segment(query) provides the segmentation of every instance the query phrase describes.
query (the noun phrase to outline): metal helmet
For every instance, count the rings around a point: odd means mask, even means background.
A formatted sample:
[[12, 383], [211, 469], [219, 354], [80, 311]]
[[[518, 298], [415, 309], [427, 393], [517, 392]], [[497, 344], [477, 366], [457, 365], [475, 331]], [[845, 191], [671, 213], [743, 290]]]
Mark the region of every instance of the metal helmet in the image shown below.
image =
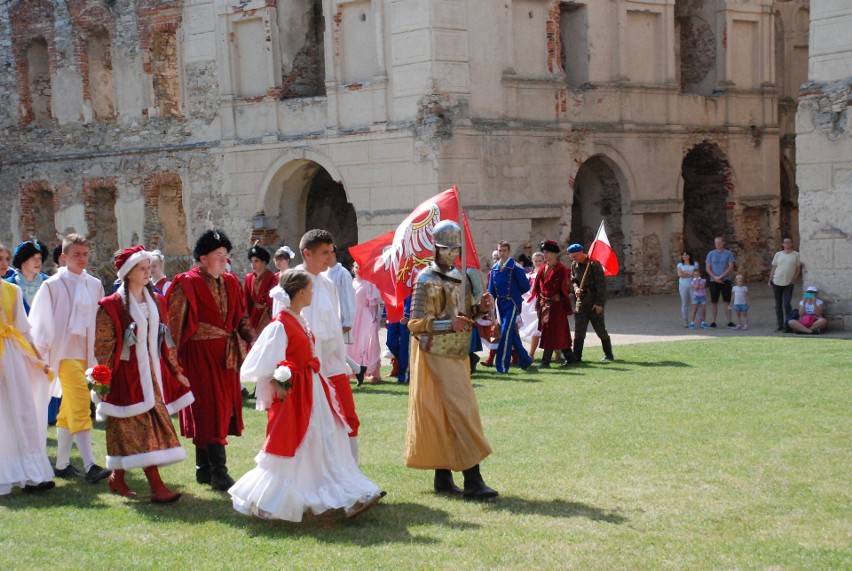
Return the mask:
[[462, 248], [462, 234], [460, 225], [456, 222], [451, 220], [444, 220], [436, 224], [433, 231], [433, 240], [436, 248]]

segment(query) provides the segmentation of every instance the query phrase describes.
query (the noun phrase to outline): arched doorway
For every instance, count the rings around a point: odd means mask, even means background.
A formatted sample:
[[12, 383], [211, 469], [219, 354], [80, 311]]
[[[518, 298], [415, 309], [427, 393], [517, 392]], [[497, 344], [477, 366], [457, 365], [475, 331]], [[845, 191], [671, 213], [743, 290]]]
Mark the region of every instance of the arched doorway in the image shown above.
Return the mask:
[[[613, 166], [603, 156], [594, 156], [583, 163], [575, 176], [569, 243], [583, 243], [587, 249], [594, 239], [601, 221], [604, 221], [610, 243], [618, 259], [620, 267], [624, 269], [624, 232], [622, 226], [622, 188]], [[619, 272], [618, 276], [608, 278], [607, 282], [609, 291], [622, 291], [624, 287], [624, 272]]]
[[317, 228], [325, 229], [332, 233], [339, 250], [339, 261], [350, 269], [352, 261], [347, 248], [358, 243], [357, 217], [353, 205], [349, 202], [342, 182], [335, 179], [329, 171], [317, 162], [307, 159], [294, 159], [283, 165], [272, 179], [272, 186], [266, 193], [278, 193], [279, 197], [277, 207], [278, 216], [276, 233], [280, 242], [273, 245], [269, 243], [270, 248], [285, 244], [297, 251], [300, 238], [307, 230]]
[[728, 209], [728, 200], [733, 188], [733, 180], [730, 164], [721, 149], [715, 144], [704, 142], [690, 149], [682, 162], [683, 196], [684, 205], [683, 216], [683, 233], [684, 249], [692, 253], [696, 260], [703, 262], [708, 252], [714, 248], [714, 237], [723, 235], [729, 242], [733, 234], [732, 211]]

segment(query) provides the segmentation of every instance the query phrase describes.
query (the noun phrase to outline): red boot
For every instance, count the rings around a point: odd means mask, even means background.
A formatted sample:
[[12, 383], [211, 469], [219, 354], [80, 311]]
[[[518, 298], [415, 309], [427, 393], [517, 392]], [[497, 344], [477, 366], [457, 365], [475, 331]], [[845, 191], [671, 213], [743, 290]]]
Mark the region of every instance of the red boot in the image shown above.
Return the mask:
[[128, 487], [125, 481], [125, 470], [113, 470], [109, 478], [108, 483], [109, 488], [120, 495], [128, 497], [136, 496], [138, 494]]
[[391, 364], [392, 368], [390, 374], [391, 377], [397, 377], [399, 373], [398, 361], [396, 357], [391, 358]]
[[180, 498], [181, 494], [170, 491], [164, 484], [160, 477], [157, 466], [150, 466], [144, 470], [146, 476], [148, 480], [151, 490], [151, 496], [150, 501], [153, 503], [168, 503], [173, 502]]
[[494, 365], [493, 361], [496, 355], [496, 350], [490, 350], [488, 358], [483, 362], [481, 364], [486, 367], [493, 367]]

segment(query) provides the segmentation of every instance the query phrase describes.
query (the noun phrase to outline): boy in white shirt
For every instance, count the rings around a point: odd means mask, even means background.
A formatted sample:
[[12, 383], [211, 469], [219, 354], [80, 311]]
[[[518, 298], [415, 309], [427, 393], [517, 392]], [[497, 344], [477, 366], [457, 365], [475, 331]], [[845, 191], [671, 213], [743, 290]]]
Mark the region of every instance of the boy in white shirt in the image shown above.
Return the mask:
[[57, 374], [63, 397], [57, 420], [57, 450], [55, 473], [60, 478], [71, 479], [81, 476], [80, 472], [70, 463], [71, 445], [76, 444], [84, 462], [85, 479], [92, 483], [105, 479], [111, 473], [95, 463], [92, 445], [92, 423], [90, 413], [90, 397], [85, 371], [97, 364], [94, 354], [97, 303], [104, 295], [104, 288], [101, 282], [86, 272], [89, 259], [89, 247], [84, 236], [71, 233], [63, 239], [61, 256], [67, 268], [46, 280], [35, 296], [29, 316], [35, 346]]

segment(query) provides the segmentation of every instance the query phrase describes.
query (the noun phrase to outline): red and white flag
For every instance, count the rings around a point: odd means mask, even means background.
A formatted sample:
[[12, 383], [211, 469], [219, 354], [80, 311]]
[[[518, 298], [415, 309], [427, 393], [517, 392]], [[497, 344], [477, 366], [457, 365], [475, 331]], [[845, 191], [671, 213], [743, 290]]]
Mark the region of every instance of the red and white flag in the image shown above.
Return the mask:
[[389, 321], [397, 321], [402, 318], [404, 301], [411, 294], [417, 274], [431, 263], [434, 257], [432, 234], [435, 225], [442, 220], [452, 220], [458, 222], [465, 230], [467, 267], [479, 268], [479, 260], [466, 218], [459, 204], [458, 190], [455, 186], [422, 203], [402, 222], [394, 232], [389, 232], [371, 240], [349, 248], [349, 252], [359, 267], [359, 277], [377, 286], [384, 301]]
[[604, 227], [604, 222], [602, 221], [594, 241], [591, 245], [589, 251], [589, 257], [600, 262], [604, 270], [605, 276], [614, 276], [618, 274], [619, 270], [619, 264], [616, 255], [611, 246]]

